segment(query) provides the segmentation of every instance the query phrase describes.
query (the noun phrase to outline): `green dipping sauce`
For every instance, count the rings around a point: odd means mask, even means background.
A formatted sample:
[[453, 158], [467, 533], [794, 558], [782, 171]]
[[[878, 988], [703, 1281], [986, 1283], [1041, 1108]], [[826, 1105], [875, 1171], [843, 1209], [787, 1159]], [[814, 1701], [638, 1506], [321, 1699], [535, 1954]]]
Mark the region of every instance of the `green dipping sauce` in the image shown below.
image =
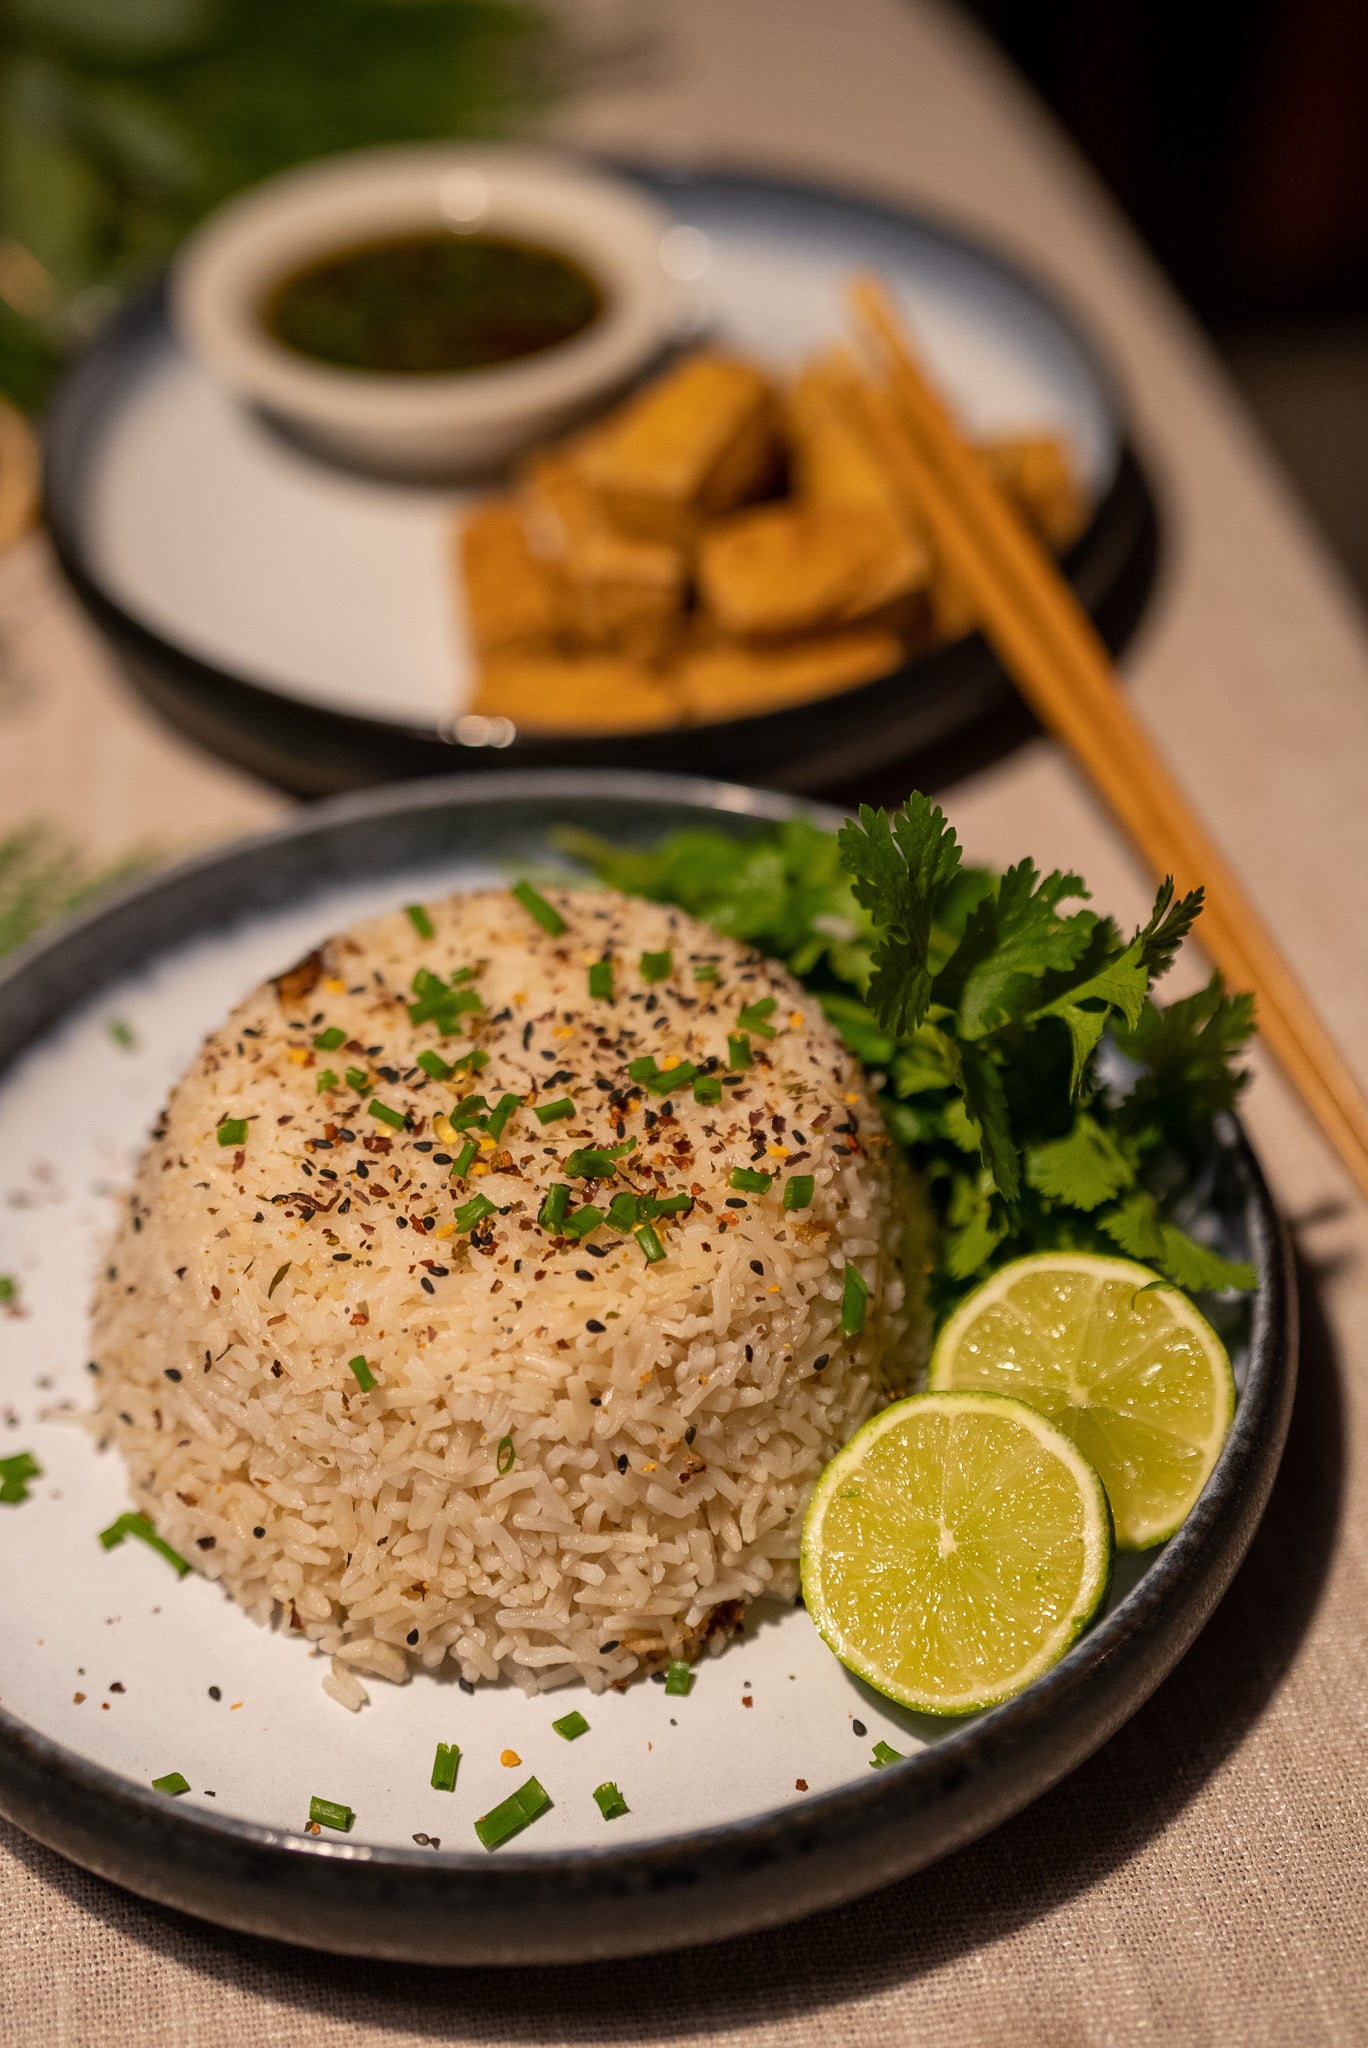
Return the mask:
[[336, 251], [295, 270], [272, 289], [260, 312], [266, 330], [292, 351], [338, 368], [386, 375], [431, 376], [474, 371], [521, 359], [565, 342], [588, 327], [601, 313], [605, 297], [595, 280], [573, 260], [553, 250], [491, 235], [425, 231]]

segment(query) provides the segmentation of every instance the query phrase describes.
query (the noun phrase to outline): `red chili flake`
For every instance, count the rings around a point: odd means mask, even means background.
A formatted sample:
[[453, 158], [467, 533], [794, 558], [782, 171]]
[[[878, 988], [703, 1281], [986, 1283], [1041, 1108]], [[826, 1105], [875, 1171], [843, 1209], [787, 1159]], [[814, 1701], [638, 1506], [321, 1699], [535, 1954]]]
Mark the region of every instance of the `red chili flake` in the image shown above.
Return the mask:
[[216, 1301], [220, 1299], [220, 1291], [217, 1286], [211, 1286], [211, 1295]]
[[73, 1694], [73, 1703], [80, 1704], [84, 1702], [86, 1698], [86, 1694], [82, 1691], [78, 1691]]
[[741, 1705], [746, 1708], [752, 1708], [754, 1703], [752, 1695], [742, 1695]]
[[795, 1779], [795, 1789], [801, 1792], [805, 1792], [809, 1789], [807, 1780], [802, 1778]]

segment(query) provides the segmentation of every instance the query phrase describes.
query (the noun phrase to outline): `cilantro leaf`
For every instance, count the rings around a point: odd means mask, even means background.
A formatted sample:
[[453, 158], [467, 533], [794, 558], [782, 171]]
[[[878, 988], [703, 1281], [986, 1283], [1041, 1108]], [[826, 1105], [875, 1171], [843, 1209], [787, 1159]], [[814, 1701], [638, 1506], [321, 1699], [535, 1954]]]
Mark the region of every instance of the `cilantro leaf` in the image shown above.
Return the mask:
[[984, 1162], [998, 1190], [1009, 1205], [1017, 1199], [1021, 1180], [1021, 1162], [1013, 1136], [1002, 1076], [990, 1056], [977, 1046], [966, 1042], [959, 1049], [965, 1111], [977, 1128]]
[[957, 1010], [961, 1035], [976, 1039], [1010, 1020], [1026, 1005], [1031, 987], [1050, 972], [1072, 968], [1084, 953], [1097, 920], [1090, 912], [1080, 912], [1069, 918], [1060, 917], [1056, 905], [1066, 896], [1083, 892], [1079, 878], [1055, 873], [1042, 878], [1028, 858], [1006, 872], [995, 891], [983, 897], [968, 916], [962, 941], [935, 978], [932, 992], [936, 1003]]
[[892, 815], [861, 804], [858, 821], [848, 821], [837, 835], [841, 856], [852, 877], [855, 899], [871, 915], [878, 933], [867, 997], [871, 1010], [888, 1029], [901, 1032], [915, 1029], [924, 1020], [931, 994], [930, 944], [936, 908], [961, 868], [961, 853], [957, 838], [940, 809], [915, 791], [903, 808]]
[[1138, 1188], [1116, 1207], [1098, 1217], [1100, 1228], [1128, 1255], [1149, 1264], [1185, 1291], [1249, 1290], [1255, 1285], [1256, 1275], [1252, 1264], [1229, 1261], [1188, 1235], [1163, 1216], [1153, 1195]]
[[1111, 1135], [1089, 1114], [1080, 1112], [1066, 1137], [1030, 1147], [1025, 1156], [1025, 1178], [1039, 1195], [1090, 1212], [1135, 1184], [1135, 1169]]

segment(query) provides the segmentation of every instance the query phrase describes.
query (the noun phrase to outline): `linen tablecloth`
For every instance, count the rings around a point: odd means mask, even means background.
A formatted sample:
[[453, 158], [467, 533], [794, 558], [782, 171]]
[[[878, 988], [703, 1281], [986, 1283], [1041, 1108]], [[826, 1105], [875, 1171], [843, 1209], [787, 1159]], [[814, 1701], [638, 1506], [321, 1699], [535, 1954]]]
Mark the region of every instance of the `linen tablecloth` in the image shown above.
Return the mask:
[[[253, 2048], [727, 2040], [752, 2048], [828, 2038], [856, 2048], [932, 2044], [1355, 2043], [1368, 2037], [1368, 1841], [1364, 1792], [1368, 1491], [1368, 1213], [1278, 1078], [1260, 1067], [1247, 1117], [1298, 1244], [1305, 1293], [1302, 1378], [1288, 1452], [1269, 1513], [1231, 1593], [1173, 1677], [1104, 1750], [1050, 1795], [983, 1841], [900, 1886], [800, 1926], [691, 1955], [544, 1972], [407, 1970], [271, 1948], [153, 1908], [71, 1867], [0, 1824], [0, 2037], [9, 2048]], [[1202, 340], [1071, 150], [977, 32], [937, 6], [880, 0], [643, 0], [637, 16], [657, 37], [633, 71], [583, 92], [559, 126], [566, 138], [646, 156], [780, 170], [927, 207], [990, 238], [1056, 286], [1116, 365], [1162, 510], [1166, 546], [1160, 588], [1126, 661], [1136, 700], [1356, 1065], [1368, 1080], [1368, 636], [1356, 607], [1254, 435]], [[40, 539], [0, 562], [0, 821], [43, 815], [106, 854], [149, 839], [171, 852], [284, 816], [285, 801], [192, 751], [141, 710], [59, 586]], [[1134, 918], [1147, 906], [1146, 879], [1058, 753], [1040, 740], [947, 792], [971, 856], [1080, 867], [1105, 907]]]

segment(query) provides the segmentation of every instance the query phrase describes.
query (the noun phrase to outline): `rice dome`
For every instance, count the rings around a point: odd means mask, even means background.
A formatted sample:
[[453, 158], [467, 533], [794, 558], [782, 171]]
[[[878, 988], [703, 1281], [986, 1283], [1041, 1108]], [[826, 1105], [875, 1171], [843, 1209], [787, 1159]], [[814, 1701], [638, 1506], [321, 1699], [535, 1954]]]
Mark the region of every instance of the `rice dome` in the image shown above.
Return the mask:
[[[164, 1537], [262, 1622], [280, 1616], [336, 1659], [328, 1689], [359, 1705], [358, 1668], [400, 1681], [416, 1666], [538, 1688], [581, 1676], [598, 1689], [726, 1637], [756, 1595], [795, 1593], [801, 1513], [817, 1474], [901, 1372], [907, 1342], [901, 1253], [908, 1190], [859, 1069], [810, 996], [778, 965], [671, 909], [605, 892], [551, 892], [553, 934], [511, 892], [490, 890], [357, 924], [241, 1003], [176, 1087], [140, 1164], [95, 1296], [98, 1421], [124, 1450], [136, 1500]], [[812, 1176], [810, 1204], [783, 1207], [792, 1176]]]

